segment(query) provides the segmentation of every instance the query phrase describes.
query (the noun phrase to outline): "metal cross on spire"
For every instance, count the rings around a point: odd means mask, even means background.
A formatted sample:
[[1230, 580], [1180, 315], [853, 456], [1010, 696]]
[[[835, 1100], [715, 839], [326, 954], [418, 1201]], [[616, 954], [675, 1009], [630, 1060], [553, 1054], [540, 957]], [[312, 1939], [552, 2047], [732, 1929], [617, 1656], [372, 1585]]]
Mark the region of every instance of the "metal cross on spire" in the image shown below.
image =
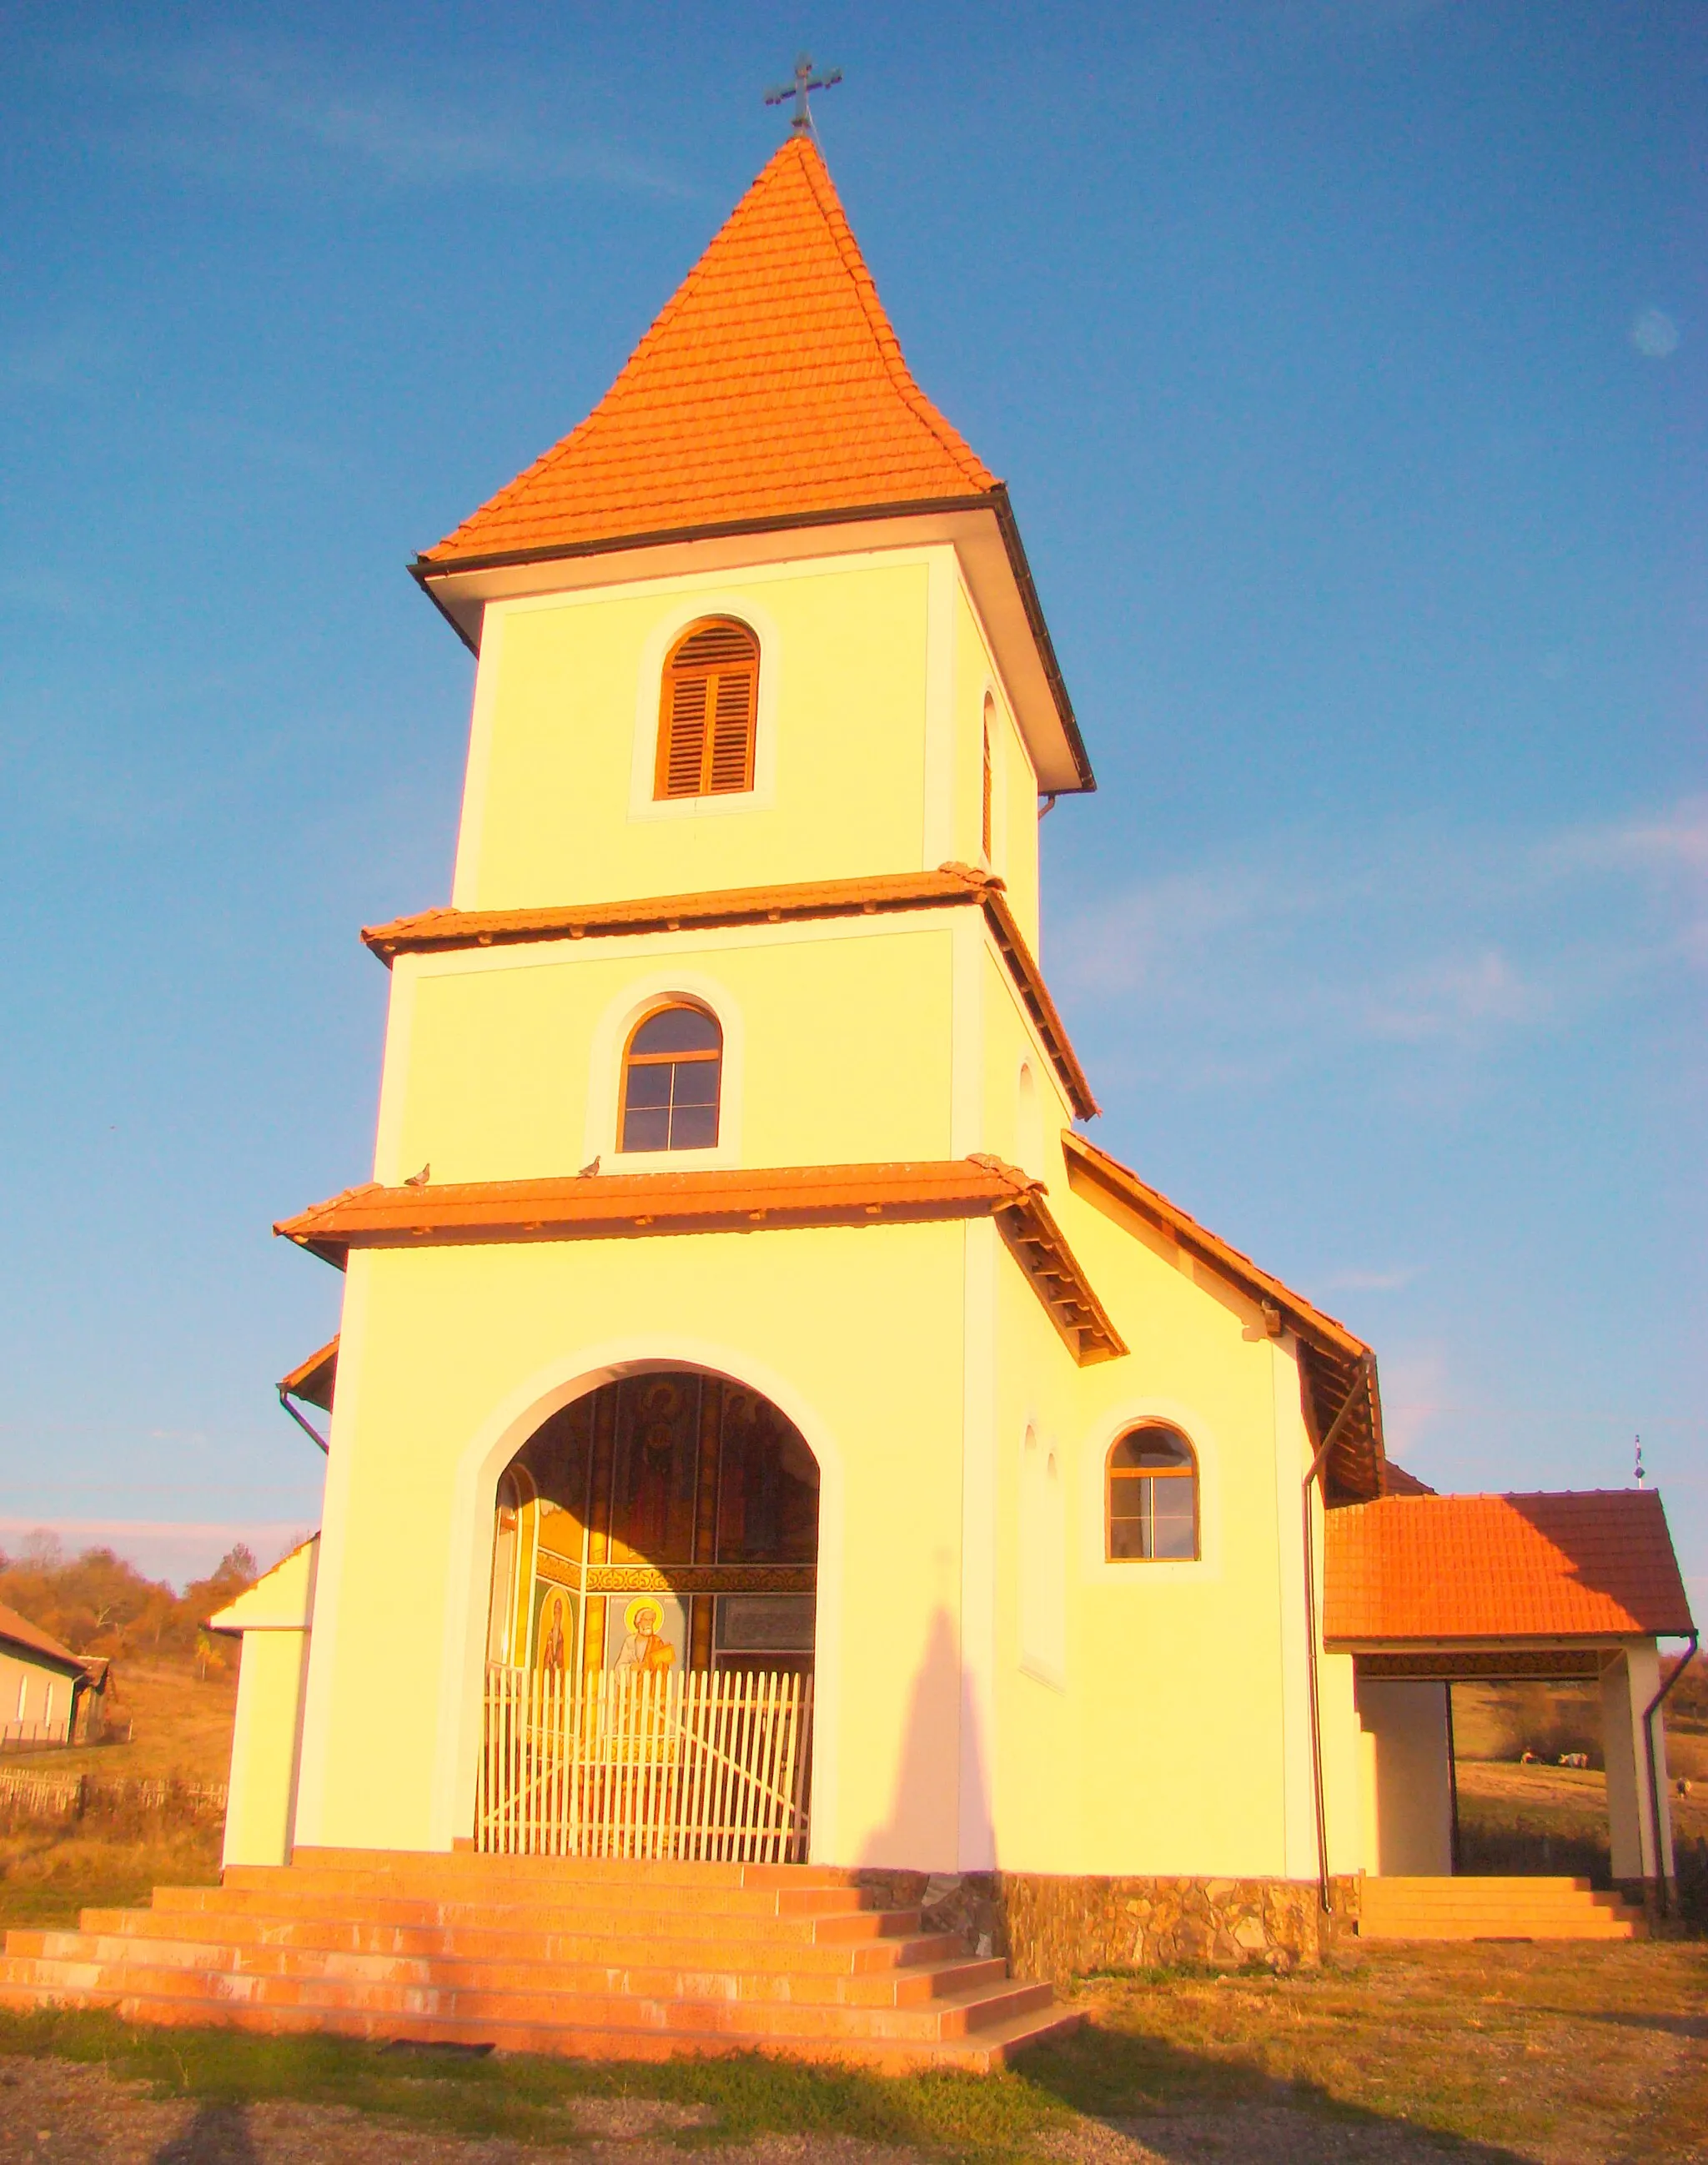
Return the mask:
[[769, 90], [763, 97], [767, 107], [777, 107], [793, 99], [794, 108], [790, 124], [792, 131], [817, 139], [809, 100], [810, 92], [827, 89], [841, 82], [843, 71], [838, 67], [827, 67], [815, 76], [810, 55], [804, 52], [797, 58], [793, 82]]

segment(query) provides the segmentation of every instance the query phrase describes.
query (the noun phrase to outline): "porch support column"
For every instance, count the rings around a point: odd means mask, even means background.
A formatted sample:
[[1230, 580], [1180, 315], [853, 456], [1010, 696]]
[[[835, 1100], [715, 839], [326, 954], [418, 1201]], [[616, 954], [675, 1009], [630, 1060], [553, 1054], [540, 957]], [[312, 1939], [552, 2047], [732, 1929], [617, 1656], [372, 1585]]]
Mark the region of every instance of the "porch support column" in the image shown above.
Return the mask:
[[1674, 1879], [1674, 1867], [1668, 1805], [1663, 1735], [1657, 1733], [1655, 1777], [1658, 1787], [1662, 1853], [1658, 1865], [1654, 1846], [1655, 1814], [1643, 1730], [1643, 1712], [1659, 1688], [1658, 1655], [1654, 1640], [1631, 1641], [1616, 1653], [1602, 1670], [1600, 1682], [1612, 1872], [1615, 1881]]

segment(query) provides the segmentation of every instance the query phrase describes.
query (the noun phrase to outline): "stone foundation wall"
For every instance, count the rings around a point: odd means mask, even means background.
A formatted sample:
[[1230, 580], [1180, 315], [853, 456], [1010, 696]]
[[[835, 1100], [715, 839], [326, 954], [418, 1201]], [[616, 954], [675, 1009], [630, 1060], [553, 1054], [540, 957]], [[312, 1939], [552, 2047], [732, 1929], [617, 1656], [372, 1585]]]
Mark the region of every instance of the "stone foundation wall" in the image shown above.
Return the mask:
[[1236, 1967], [1255, 1963], [1280, 1971], [1316, 1966], [1350, 1940], [1357, 1910], [1357, 1881], [1348, 1877], [1331, 1881], [1331, 1913], [1322, 1914], [1315, 1883], [1272, 1879], [1196, 1878], [1147, 1876], [1087, 1877], [1014, 1873], [930, 1874], [871, 1867], [858, 1876], [888, 1906], [921, 1906], [927, 1929], [965, 1932], [978, 1953], [1007, 1956], [1017, 1977], [1061, 1984], [1093, 1972], [1199, 1963]]

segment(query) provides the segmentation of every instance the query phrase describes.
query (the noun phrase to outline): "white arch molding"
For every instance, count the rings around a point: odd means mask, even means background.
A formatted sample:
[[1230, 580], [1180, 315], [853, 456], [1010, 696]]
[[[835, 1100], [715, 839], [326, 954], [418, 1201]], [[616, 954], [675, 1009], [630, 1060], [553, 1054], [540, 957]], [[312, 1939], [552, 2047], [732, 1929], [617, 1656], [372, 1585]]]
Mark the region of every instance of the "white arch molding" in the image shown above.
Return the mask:
[[827, 1424], [790, 1381], [740, 1348], [667, 1332], [605, 1341], [561, 1356], [537, 1370], [501, 1402], [465, 1446], [454, 1476], [441, 1663], [441, 1706], [430, 1815], [430, 1845], [443, 1851], [472, 1828], [480, 1745], [493, 1512], [498, 1478], [535, 1430], [560, 1409], [605, 1383], [655, 1368], [686, 1368], [722, 1377], [765, 1396], [792, 1420], [815, 1457], [820, 1481], [816, 1593], [810, 1862], [836, 1861], [837, 1837], [839, 1715], [844, 1597], [843, 1547], [845, 1474], [841, 1455]]

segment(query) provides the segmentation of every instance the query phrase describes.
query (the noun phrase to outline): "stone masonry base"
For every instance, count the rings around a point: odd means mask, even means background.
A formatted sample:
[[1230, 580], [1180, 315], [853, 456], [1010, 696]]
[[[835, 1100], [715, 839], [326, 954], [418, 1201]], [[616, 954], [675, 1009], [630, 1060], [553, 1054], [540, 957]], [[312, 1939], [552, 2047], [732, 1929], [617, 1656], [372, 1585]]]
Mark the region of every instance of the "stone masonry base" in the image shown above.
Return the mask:
[[1281, 1971], [1317, 1966], [1351, 1939], [1357, 1908], [1357, 1878], [1338, 1878], [1331, 1882], [1332, 1911], [1323, 1914], [1315, 1883], [1274, 1879], [1067, 1876], [997, 1873], [931, 1875], [874, 1867], [858, 1874], [887, 1906], [923, 1906], [926, 1929], [964, 1931], [973, 1936], [978, 1954], [1007, 1956], [1015, 1977], [1062, 1985], [1078, 1975], [1193, 1963], [1234, 1967], [1255, 1964]]

